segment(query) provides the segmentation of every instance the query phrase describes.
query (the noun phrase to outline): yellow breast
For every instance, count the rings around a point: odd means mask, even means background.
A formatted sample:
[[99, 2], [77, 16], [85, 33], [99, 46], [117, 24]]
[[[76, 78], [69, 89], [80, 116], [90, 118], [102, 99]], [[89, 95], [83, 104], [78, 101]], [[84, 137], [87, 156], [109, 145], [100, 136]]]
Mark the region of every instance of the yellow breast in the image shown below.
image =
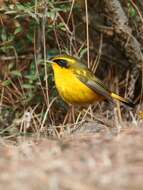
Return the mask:
[[71, 70], [59, 67], [56, 63], [53, 67], [55, 79], [56, 86], [58, 90], [61, 97], [67, 102], [73, 104], [83, 104], [92, 103], [98, 100], [102, 99], [104, 98], [97, 94], [83, 83], [79, 80]]

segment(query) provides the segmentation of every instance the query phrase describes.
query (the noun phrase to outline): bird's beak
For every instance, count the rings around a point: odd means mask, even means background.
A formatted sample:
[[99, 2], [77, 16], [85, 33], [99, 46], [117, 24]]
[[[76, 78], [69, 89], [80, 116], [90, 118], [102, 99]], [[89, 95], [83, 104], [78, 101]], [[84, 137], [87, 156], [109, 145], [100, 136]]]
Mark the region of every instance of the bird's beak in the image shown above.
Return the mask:
[[50, 60], [46, 60], [46, 63], [52, 64], [56, 63], [54, 61]]
[[46, 60], [46, 62], [51, 64], [55, 62], [51, 60]]

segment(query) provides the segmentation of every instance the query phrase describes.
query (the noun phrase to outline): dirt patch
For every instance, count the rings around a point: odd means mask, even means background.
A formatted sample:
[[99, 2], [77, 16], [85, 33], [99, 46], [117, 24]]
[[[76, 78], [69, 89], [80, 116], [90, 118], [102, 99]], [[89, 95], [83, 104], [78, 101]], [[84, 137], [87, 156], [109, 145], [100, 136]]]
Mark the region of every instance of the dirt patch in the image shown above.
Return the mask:
[[13, 190], [23, 190], [27, 189], [34, 190], [56, 190], [60, 189], [67, 190], [90, 190], [94, 189], [119, 190], [119, 189], [126, 190], [139, 190], [143, 189], [143, 183], [142, 179], [143, 173], [143, 129], [141, 125], [140, 127], [132, 127], [123, 129], [118, 135], [114, 135], [106, 130], [98, 132], [100, 133], [75, 134], [59, 140], [53, 140], [42, 138], [29, 138], [19, 137], [16, 142], [0, 139], [0, 189]]

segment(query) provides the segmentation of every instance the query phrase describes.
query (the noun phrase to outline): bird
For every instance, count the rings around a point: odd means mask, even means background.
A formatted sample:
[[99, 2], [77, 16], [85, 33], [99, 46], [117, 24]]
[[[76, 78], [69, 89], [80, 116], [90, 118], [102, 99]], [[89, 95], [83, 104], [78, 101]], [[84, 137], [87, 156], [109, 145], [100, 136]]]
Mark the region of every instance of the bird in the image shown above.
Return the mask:
[[84, 64], [77, 58], [73, 56], [64, 54], [66, 55], [57, 55], [51, 58], [50, 60], [53, 70], [54, 74], [55, 84], [60, 96], [61, 96], [64, 101], [71, 105], [80, 105], [93, 104], [94, 102], [101, 101], [106, 99], [112, 102], [114, 102], [114, 100], [117, 100], [133, 108], [134, 104], [134, 103], [128, 99], [125, 98], [109, 90], [106, 86], [100, 79], [95, 76], [93, 72], [89, 70], [87, 66]]

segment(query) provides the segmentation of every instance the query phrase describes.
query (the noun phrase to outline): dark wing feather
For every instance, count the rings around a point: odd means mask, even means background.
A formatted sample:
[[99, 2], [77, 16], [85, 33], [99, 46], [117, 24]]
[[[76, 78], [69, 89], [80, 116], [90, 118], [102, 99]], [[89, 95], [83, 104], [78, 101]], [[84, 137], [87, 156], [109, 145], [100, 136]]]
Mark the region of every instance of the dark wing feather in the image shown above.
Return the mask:
[[110, 97], [110, 92], [107, 87], [103, 84], [101, 80], [95, 77], [93, 73], [92, 73], [87, 69], [88, 70], [82, 69], [84, 70], [78, 70], [74, 71], [75, 74], [78, 79], [91, 89], [98, 94], [99, 94], [107, 99], [112, 100], [111, 95]]

